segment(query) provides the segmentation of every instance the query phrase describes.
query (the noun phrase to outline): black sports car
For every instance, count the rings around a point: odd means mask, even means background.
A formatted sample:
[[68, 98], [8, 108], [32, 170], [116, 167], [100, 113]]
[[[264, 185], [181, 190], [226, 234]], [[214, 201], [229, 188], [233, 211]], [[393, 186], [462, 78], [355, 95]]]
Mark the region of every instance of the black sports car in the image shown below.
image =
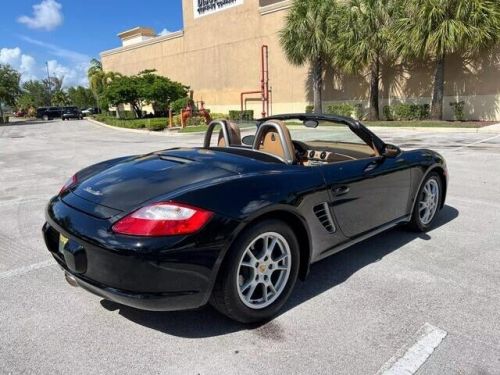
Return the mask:
[[399, 224], [408, 223], [416, 230], [424, 231], [431, 227], [445, 200], [447, 184], [447, 169], [443, 157], [434, 151], [424, 149], [405, 151], [384, 142], [359, 122], [345, 117], [307, 114], [276, 115], [258, 120], [255, 134], [241, 138], [239, 127], [224, 120], [213, 121], [208, 127], [203, 147], [169, 149], [138, 156], [123, 157], [87, 167], [74, 175], [48, 204], [43, 232], [48, 249], [63, 269], [68, 281], [109, 300], [146, 310], [175, 310], [201, 307], [210, 301], [219, 311], [238, 321], [251, 322], [268, 319], [278, 312], [291, 293], [297, 278], [305, 279], [312, 263]]

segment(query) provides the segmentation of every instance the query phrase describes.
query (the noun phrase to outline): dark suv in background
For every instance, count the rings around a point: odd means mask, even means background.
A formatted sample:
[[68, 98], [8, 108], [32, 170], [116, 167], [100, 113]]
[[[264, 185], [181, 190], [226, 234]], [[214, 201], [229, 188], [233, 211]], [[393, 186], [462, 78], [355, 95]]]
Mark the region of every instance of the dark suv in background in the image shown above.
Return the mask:
[[77, 107], [73, 106], [69, 107], [63, 107], [62, 110], [62, 120], [77, 119], [83, 119], [83, 115], [81, 111]]
[[58, 107], [39, 107], [37, 110], [36, 117], [45, 120], [45, 121], [50, 120], [56, 118], [61, 118], [62, 114], [62, 108]]

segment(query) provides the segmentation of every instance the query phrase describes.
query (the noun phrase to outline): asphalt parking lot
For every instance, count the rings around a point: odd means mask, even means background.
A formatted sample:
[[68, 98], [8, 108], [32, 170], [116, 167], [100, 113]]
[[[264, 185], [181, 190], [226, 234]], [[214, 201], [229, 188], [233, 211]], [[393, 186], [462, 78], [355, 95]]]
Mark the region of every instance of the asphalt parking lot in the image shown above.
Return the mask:
[[398, 227], [315, 264], [307, 281], [298, 283], [283, 313], [265, 325], [248, 327], [232, 322], [208, 307], [195, 311], [162, 313], [140, 311], [117, 305], [68, 285], [45, 248], [41, 234], [44, 204], [75, 171], [92, 163], [114, 157], [178, 146], [201, 145], [202, 135], [161, 136], [112, 130], [83, 121], [53, 121], [46, 123], [22, 123], [0, 127], [0, 350], [0, 373], [88, 373], [273, 374], [292, 373], [375, 374], [416, 342], [427, 323], [447, 334], [416, 373], [421, 374], [500, 374], [500, 133], [444, 132], [373, 129], [385, 140], [409, 148], [426, 147], [441, 152], [447, 159], [450, 177], [447, 201], [435, 229], [425, 234], [416, 234]]

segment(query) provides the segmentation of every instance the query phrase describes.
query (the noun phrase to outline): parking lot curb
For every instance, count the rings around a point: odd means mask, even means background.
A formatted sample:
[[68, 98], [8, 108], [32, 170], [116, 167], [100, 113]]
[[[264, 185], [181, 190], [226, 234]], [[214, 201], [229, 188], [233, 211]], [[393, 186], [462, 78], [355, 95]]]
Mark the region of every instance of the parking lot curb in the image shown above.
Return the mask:
[[[114, 130], [135, 133], [152, 135], [163, 136], [176, 136], [184, 134], [182, 133], [163, 131], [153, 131], [145, 130], [131, 129], [119, 127], [112, 126], [87, 117], [86, 120], [96, 125], [100, 126]], [[185, 133], [188, 134], [194, 134], [192, 133]]]

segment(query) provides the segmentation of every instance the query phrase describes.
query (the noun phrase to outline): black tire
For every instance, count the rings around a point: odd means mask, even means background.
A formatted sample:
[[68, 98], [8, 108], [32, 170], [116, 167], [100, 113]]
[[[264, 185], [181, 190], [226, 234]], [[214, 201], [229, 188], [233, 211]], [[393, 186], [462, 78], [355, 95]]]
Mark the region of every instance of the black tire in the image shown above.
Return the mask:
[[[300, 258], [298, 241], [291, 228], [284, 222], [277, 220], [265, 220], [250, 227], [243, 231], [234, 242], [226, 255], [219, 271], [210, 302], [218, 311], [232, 319], [244, 323], [251, 323], [264, 321], [268, 320], [276, 315], [289, 298], [295, 284], [298, 274]], [[289, 247], [291, 256], [290, 273], [284, 287], [278, 297], [269, 306], [257, 309], [251, 308], [244, 304], [238, 292], [238, 274], [239, 264], [247, 248], [256, 237], [267, 232], [274, 232], [280, 234], [287, 242]]]
[[[431, 228], [435, 222], [441, 208], [442, 203], [443, 191], [442, 181], [440, 176], [435, 172], [430, 172], [426, 177], [422, 183], [415, 201], [411, 220], [409, 224], [409, 228], [417, 232], [425, 232]], [[419, 207], [419, 203], [423, 201], [425, 195], [424, 188], [429, 181], [429, 180], [433, 180], [437, 183], [439, 196], [436, 209], [432, 217], [429, 222], [423, 222], [420, 214]]]

